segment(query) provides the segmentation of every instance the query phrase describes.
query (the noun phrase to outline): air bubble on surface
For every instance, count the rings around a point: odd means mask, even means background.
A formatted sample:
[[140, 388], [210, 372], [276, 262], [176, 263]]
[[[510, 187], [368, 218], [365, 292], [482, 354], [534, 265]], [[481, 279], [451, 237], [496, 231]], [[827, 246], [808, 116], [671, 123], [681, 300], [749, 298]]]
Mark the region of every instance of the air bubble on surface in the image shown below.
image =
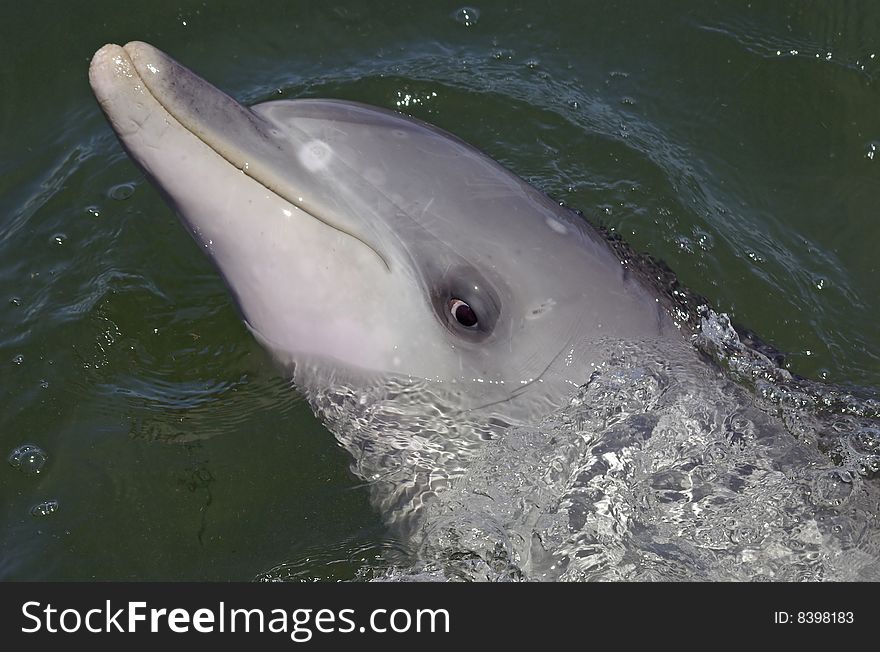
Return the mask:
[[472, 27], [478, 22], [480, 15], [479, 10], [473, 7], [465, 6], [453, 12], [452, 16], [455, 21], [468, 27]]
[[59, 507], [59, 501], [52, 499], [50, 500], [44, 501], [32, 507], [30, 511], [31, 514], [36, 517], [46, 517], [55, 513]]
[[11, 466], [28, 475], [36, 475], [40, 473], [45, 466], [48, 456], [46, 452], [38, 446], [34, 444], [24, 444], [14, 449], [8, 457], [8, 461]]

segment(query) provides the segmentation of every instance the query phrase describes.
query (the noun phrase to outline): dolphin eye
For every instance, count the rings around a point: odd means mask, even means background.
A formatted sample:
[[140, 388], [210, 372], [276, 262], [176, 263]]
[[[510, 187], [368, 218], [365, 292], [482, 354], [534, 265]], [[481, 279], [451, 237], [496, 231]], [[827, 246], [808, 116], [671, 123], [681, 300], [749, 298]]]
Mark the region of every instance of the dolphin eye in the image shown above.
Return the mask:
[[472, 308], [465, 302], [457, 298], [453, 298], [449, 300], [449, 306], [450, 312], [457, 322], [463, 326], [469, 328], [475, 327], [478, 323], [478, 319]]

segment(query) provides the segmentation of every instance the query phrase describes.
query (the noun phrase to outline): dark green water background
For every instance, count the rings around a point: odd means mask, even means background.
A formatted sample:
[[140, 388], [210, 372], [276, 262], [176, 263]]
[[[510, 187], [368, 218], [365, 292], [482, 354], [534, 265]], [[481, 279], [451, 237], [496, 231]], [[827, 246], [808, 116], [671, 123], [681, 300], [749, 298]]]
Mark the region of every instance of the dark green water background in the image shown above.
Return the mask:
[[[370, 506], [366, 489], [348, 470], [349, 459], [288, 386], [243, 327], [219, 277], [166, 206], [123, 154], [92, 97], [86, 77], [89, 57], [103, 43], [145, 39], [228, 92], [250, 103], [284, 97], [341, 97], [393, 108], [440, 125], [482, 149], [552, 196], [619, 230], [634, 246], [666, 260], [687, 285], [788, 353], [793, 371], [839, 384], [880, 388], [880, 212], [880, 88], [880, 2], [483, 2], [462, 13], [457, 2], [328, 2], [68, 2], [8, 3], [0, 12], [0, 451], [4, 458], [24, 442], [41, 446], [48, 458], [38, 474], [0, 464], [0, 578], [222, 579], [283, 578], [347, 578], [395, 545]], [[57, 511], [44, 517], [31, 514], [34, 505], [57, 500]]]

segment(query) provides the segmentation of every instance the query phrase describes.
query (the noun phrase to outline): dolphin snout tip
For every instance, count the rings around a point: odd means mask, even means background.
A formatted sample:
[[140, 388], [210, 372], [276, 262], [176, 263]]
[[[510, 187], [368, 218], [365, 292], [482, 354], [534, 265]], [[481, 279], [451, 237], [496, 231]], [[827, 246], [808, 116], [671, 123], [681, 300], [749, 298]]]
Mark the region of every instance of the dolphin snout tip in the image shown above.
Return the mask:
[[122, 47], [116, 44], [108, 43], [103, 46], [96, 51], [91, 60], [89, 68], [89, 76], [90, 82], [93, 88], [100, 84], [106, 73], [119, 65], [119, 61], [127, 58]]
[[117, 44], [111, 43], [107, 43], [98, 49], [92, 57], [90, 67], [93, 68], [100, 65], [108, 60], [112, 59], [114, 55], [118, 55], [123, 48]]
[[130, 77], [132, 66], [136, 68], [139, 61], [148, 63], [157, 58], [156, 55], [159, 51], [151, 45], [141, 41], [130, 41], [123, 46], [113, 43], [109, 43], [104, 45], [96, 51], [91, 60], [89, 71], [90, 80], [93, 88], [114, 73], [122, 73]]
[[111, 123], [118, 127], [119, 115], [125, 114], [132, 105], [135, 98], [143, 93], [141, 80], [131, 57], [124, 47], [110, 42], [98, 49], [92, 57], [89, 68], [89, 81], [95, 96]]
[[149, 73], [156, 74], [165, 69], [168, 62], [168, 57], [162, 51], [147, 43], [142, 41], [131, 41], [125, 44], [122, 49], [135, 67], [141, 75]]
[[147, 43], [139, 40], [133, 40], [135, 41], [130, 41], [123, 46], [126, 51], [131, 55], [153, 53], [161, 53], [158, 49]]

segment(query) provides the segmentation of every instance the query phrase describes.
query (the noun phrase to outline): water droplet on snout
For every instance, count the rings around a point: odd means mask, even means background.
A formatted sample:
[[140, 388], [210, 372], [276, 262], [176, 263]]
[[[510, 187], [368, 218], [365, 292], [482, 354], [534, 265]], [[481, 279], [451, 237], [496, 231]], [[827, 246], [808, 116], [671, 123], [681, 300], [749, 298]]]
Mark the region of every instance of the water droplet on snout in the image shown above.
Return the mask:
[[467, 27], [471, 27], [475, 25], [479, 19], [480, 14], [479, 10], [473, 7], [465, 6], [454, 11], [452, 15], [453, 19]]
[[23, 444], [12, 451], [8, 457], [8, 461], [11, 466], [28, 475], [37, 475], [42, 471], [47, 461], [48, 457], [47, 453], [37, 445], [33, 444]]
[[40, 503], [32, 507], [30, 511], [31, 514], [36, 517], [45, 517], [54, 514], [59, 508], [59, 501], [52, 499]]

